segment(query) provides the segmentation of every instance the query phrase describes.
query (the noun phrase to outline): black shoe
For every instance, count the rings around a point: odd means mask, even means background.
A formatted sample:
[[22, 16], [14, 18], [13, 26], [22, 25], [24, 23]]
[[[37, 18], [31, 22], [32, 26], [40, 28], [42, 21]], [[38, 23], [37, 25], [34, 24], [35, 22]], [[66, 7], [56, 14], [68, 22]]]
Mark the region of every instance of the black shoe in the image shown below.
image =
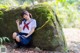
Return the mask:
[[15, 44], [14, 43], [13, 49], [20, 48], [21, 48], [19, 45]]

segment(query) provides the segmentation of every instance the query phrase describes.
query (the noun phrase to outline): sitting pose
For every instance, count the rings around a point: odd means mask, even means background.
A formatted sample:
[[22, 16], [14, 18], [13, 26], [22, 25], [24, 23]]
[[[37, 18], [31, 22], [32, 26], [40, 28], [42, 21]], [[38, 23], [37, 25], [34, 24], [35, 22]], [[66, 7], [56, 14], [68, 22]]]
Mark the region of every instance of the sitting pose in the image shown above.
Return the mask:
[[18, 29], [19, 32], [14, 32], [13, 34], [13, 38], [15, 41], [17, 45], [17, 47], [23, 46], [26, 45], [31, 41], [33, 32], [35, 31], [36, 25], [36, 20], [32, 18], [31, 14], [27, 11], [23, 11], [21, 14], [22, 19], [23, 18], [20, 24], [19, 18], [18, 20], [17, 18], [16, 22]]

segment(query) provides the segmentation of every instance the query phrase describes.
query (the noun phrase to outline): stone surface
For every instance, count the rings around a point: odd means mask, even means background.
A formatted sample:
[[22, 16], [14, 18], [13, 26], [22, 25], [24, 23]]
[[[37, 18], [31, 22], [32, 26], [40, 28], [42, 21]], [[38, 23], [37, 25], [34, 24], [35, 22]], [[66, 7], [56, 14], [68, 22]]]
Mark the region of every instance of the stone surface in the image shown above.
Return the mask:
[[35, 18], [37, 21], [38, 28], [37, 26], [35, 33], [33, 35], [32, 45], [38, 47], [43, 50], [49, 50], [54, 51], [58, 50], [59, 51], [63, 51], [63, 53], [66, 49], [66, 44], [65, 40], [61, 26], [60, 22], [59, 21], [57, 16], [50, 6], [46, 5], [48, 6], [42, 5], [37, 5], [39, 6], [34, 6], [34, 8], [28, 10], [32, 13], [34, 19]]
[[[33, 18], [35, 18], [37, 22], [37, 26], [36, 30], [33, 35], [33, 38], [30, 44], [32, 45], [30, 46], [37, 47], [38, 47], [43, 50], [47, 50], [56, 51], [56, 50], [60, 51], [64, 53], [66, 50], [66, 44], [62, 29], [62, 28], [59, 21], [57, 16], [53, 10], [50, 6], [46, 5], [38, 4], [40, 5], [35, 5], [35, 6], [29, 9], [28, 7], [27, 9], [33, 16]], [[20, 13], [21, 13], [23, 9], [19, 8], [15, 9], [13, 9], [9, 11], [4, 11], [2, 16], [0, 17], [4, 18], [0, 21], [0, 27], [1, 25], [0, 29], [0, 33], [2, 37], [3, 35], [6, 36], [8, 36], [12, 41], [12, 33], [15, 31], [17, 31], [17, 28], [15, 20], [19, 18], [20, 17]]]

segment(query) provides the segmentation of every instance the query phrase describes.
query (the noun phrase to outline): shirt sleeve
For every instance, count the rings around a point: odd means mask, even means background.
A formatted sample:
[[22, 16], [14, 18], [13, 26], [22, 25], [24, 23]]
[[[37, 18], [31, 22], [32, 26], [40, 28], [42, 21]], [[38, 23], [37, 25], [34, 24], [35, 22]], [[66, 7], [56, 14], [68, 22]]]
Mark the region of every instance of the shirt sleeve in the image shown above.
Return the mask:
[[32, 24], [32, 28], [35, 27], [36, 28], [37, 27], [36, 20], [33, 20]]

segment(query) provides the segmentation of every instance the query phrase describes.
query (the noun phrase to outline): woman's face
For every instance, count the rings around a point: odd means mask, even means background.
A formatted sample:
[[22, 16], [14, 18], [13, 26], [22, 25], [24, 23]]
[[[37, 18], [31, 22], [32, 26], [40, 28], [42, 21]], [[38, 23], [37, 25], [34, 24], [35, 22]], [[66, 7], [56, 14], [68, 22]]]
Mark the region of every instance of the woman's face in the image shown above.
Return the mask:
[[28, 19], [30, 18], [29, 15], [28, 11], [27, 13], [23, 15], [23, 18]]

